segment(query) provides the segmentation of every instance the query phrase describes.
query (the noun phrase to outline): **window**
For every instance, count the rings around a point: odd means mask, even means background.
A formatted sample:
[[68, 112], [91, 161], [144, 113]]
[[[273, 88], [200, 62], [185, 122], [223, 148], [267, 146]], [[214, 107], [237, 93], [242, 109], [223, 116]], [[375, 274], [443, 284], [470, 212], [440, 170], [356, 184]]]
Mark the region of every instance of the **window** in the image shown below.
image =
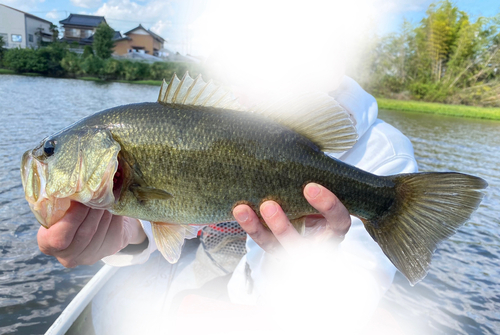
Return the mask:
[[31, 34], [28, 35], [29, 42], [33, 42], [33, 35]]
[[80, 29], [77, 29], [71, 28], [69, 29], [68, 30], [68, 36], [71, 37], [80, 37]]
[[87, 38], [91, 36], [92, 36], [93, 32], [92, 30], [85, 30], [84, 32], [84, 36]]
[[21, 43], [22, 41], [22, 35], [20, 35], [12, 34], [11, 37], [12, 42], [16, 42]]

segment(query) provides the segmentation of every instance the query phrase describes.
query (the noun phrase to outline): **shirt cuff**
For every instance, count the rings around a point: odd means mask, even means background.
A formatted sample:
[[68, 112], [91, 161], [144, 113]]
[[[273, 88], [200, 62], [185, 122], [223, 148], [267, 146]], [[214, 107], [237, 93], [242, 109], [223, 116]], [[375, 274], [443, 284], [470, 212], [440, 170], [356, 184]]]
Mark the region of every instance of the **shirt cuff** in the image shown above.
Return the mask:
[[141, 251], [126, 250], [128, 247], [125, 248], [113, 255], [105, 257], [101, 260], [105, 263], [112, 266], [121, 267], [145, 263], [149, 258], [151, 253], [157, 249], [155, 241], [153, 237], [151, 223], [147, 221], [140, 220], [142, 226], [147, 237], [147, 247]]

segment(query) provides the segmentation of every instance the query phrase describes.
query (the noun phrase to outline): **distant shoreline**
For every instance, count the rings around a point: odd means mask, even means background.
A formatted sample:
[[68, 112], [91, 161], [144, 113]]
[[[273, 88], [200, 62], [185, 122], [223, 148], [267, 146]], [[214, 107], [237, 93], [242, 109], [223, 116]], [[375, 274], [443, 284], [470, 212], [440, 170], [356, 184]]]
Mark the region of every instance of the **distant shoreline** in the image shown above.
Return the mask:
[[479, 119], [500, 120], [500, 108], [459, 105], [444, 104], [410, 100], [400, 100], [381, 98], [377, 98], [378, 105], [379, 109], [400, 111], [405, 112], [416, 112], [436, 114], [451, 116], [471, 118]]
[[[406, 112], [417, 112], [469, 118], [496, 120], [500, 120], [500, 108], [484, 107], [460, 105], [455, 105], [435, 103], [411, 100], [401, 100], [382, 98], [377, 98], [378, 105], [379, 109], [392, 110]], [[160, 87], [163, 82], [158, 80], [139, 80], [135, 81], [119, 80], [110, 80], [106, 81], [96, 77], [80, 77], [76, 78], [63, 78], [66, 79], [74, 79], [98, 82], [101, 83], [114, 83], [114, 82], [131, 84], [146, 85], [150, 85]], [[29, 76], [44, 76], [37, 73], [16, 73], [15, 71], [6, 69], [0, 69], [0, 74], [20, 75]]]
[[70, 77], [55, 77], [45, 76], [41, 74], [37, 73], [18, 73], [12, 70], [6, 69], [0, 69], [0, 75], [4, 74], [9, 75], [18, 75], [38, 77], [45, 77], [59, 79], [74, 79], [79, 80], [92, 81], [102, 83], [114, 83], [114, 82], [131, 84], [148, 85], [156, 86], [160, 87], [163, 81], [157, 80], [138, 80], [134, 81], [120, 80], [103, 80], [99, 78], [95, 77], [91, 77], [87, 76], [74, 78]]

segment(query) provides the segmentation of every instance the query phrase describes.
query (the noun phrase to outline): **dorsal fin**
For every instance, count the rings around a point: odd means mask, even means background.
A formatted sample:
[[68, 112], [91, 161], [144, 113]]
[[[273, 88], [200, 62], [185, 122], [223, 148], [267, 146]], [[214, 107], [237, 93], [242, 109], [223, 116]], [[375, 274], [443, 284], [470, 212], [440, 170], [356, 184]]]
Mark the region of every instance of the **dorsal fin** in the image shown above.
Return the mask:
[[228, 91], [210, 81], [208, 83], [204, 82], [200, 75], [194, 79], [189, 76], [187, 71], [180, 81], [175, 73], [168, 84], [164, 80], [159, 93], [158, 102], [162, 104], [174, 104], [198, 106], [221, 108], [221, 109], [244, 110], [237, 102], [237, 99]]
[[[343, 152], [349, 150], [356, 142], [358, 137], [355, 125], [355, 121], [347, 111], [332, 97], [324, 93], [309, 93], [294, 97], [288, 97], [280, 99], [273, 103], [259, 106], [250, 111], [269, 118], [304, 136], [316, 144], [322, 151], [331, 152]], [[157, 101], [162, 104], [177, 104], [212, 107], [242, 111], [246, 111], [236, 100], [233, 95], [222, 87], [215, 85], [211, 80], [206, 84], [200, 76], [193, 80], [187, 72], [180, 81], [175, 74], [168, 85], [164, 80]]]
[[325, 93], [307, 93], [297, 97], [285, 98], [281, 99], [275, 103], [259, 106], [251, 110], [257, 113], [270, 118], [291, 129], [299, 133], [317, 144], [322, 151], [333, 152], [341, 152], [349, 150], [357, 141], [358, 136], [355, 126], [355, 121], [347, 111], [332, 97]]

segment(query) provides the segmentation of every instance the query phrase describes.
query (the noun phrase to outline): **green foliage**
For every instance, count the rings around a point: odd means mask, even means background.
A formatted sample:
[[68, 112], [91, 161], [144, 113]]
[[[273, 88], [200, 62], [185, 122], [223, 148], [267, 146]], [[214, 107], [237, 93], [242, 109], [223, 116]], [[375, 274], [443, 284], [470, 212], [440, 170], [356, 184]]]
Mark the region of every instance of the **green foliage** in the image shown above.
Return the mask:
[[83, 74], [94, 76], [100, 76], [103, 68], [104, 62], [101, 58], [93, 55], [90, 55], [81, 62], [80, 66]]
[[103, 68], [101, 72], [101, 77], [104, 79], [108, 80], [113, 79], [117, 79], [119, 78], [121, 73], [122, 73], [123, 67], [122, 62], [112, 58], [108, 58], [110, 59], [105, 60], [103, 66]]
[[126, 80], [137, 80], [148, 79], [150, 74], [149, 64], [141, 62], [134, 62], [126, 60], [122, 62], [123, 67], [122, 72], [122, 77]]
[[419, 112], [444, 115], [465, 117], [500, 120], [500, 108], [490, 108], [470, 106], [461, 106], [445, 104], [416, 101], [405, 101], [381, 98], [377, 98], [379, 109], [415, 112]]
[[50, 46], [37, 49], [19, 49], [21, 48], [9, 49], [5, 54], [4, 65], [8, 68], [20, 73], [31, 72], [52, 76], [60, 76], [64, 74], [64, 70], [61, 65], [61, 62], [68, 52], [66, 47], [67, 46], [61, 43], [52, 43]]
[[423, 20], [417, 25], [413, 26], [405, 21], [398, 32], [381, 39], [375, 48], [369, 81], [365, 85], [373, 94], [390, 97], [396, 97], [401, 94], [408, 93], [415, 99], [440, 102], [500, 106], [500, 15], [493, 18], [480, 17], [474, 22], [468, 14], [460, 10], [448, 0], [443, 0], [430, 5]]
[[3, 59], [5, 51], [4, 47], [5, 43], [3, 40], [3, 36], [0, 36], [0, 67], [1, 67], [3, 63]]
[[52, 23], [51, 22], [49, 30], [52, 32], [52, 42], [55, 43], [58, 41], [58, 37], [59, 33], [58, 27]]
[[103, 59], [110, 58], [113, 51], [114, 43], [112, 39], [115, 33], [113, 29], [106, 24], [102, 22], [97, 28], [94, 34], [93, 48], [95, 52], [95, 55]]
[[61, 76], [64, 74], [64, 70], [61, 65], [62, 59], [68, 54], [67, 45], [59, 42], [55, 42], [46, 47], [37, 49], [36, 52], [37, 57], [41, 63], [42, 62], [45, 61], [46, 65], [45, 71], [34, 71], [45, 75], [56, 76]]
[[94, 54], [92, 47], [88, 45], [87, 44], [84, 48], [82, 57], [85, 58], [86, 58], [91, 55], [95, 55]]
[[81, 58], [76, 54], [72, 52], [68, 52], [68, 53], [61, 61], [61, 65], [67, 75], [74, 77], [80, 73], [81, 71], [80, 62], [81, 64]]
[[17, 48], [7, 50], [5, 57], [4, 63], [7, 68], [15, 71], [19, 73], [31, 72], [44, 73], [47, 71], [47, 59], [39, 58], [36, 50], [32, 49], [24, 48], [25, 49]]

